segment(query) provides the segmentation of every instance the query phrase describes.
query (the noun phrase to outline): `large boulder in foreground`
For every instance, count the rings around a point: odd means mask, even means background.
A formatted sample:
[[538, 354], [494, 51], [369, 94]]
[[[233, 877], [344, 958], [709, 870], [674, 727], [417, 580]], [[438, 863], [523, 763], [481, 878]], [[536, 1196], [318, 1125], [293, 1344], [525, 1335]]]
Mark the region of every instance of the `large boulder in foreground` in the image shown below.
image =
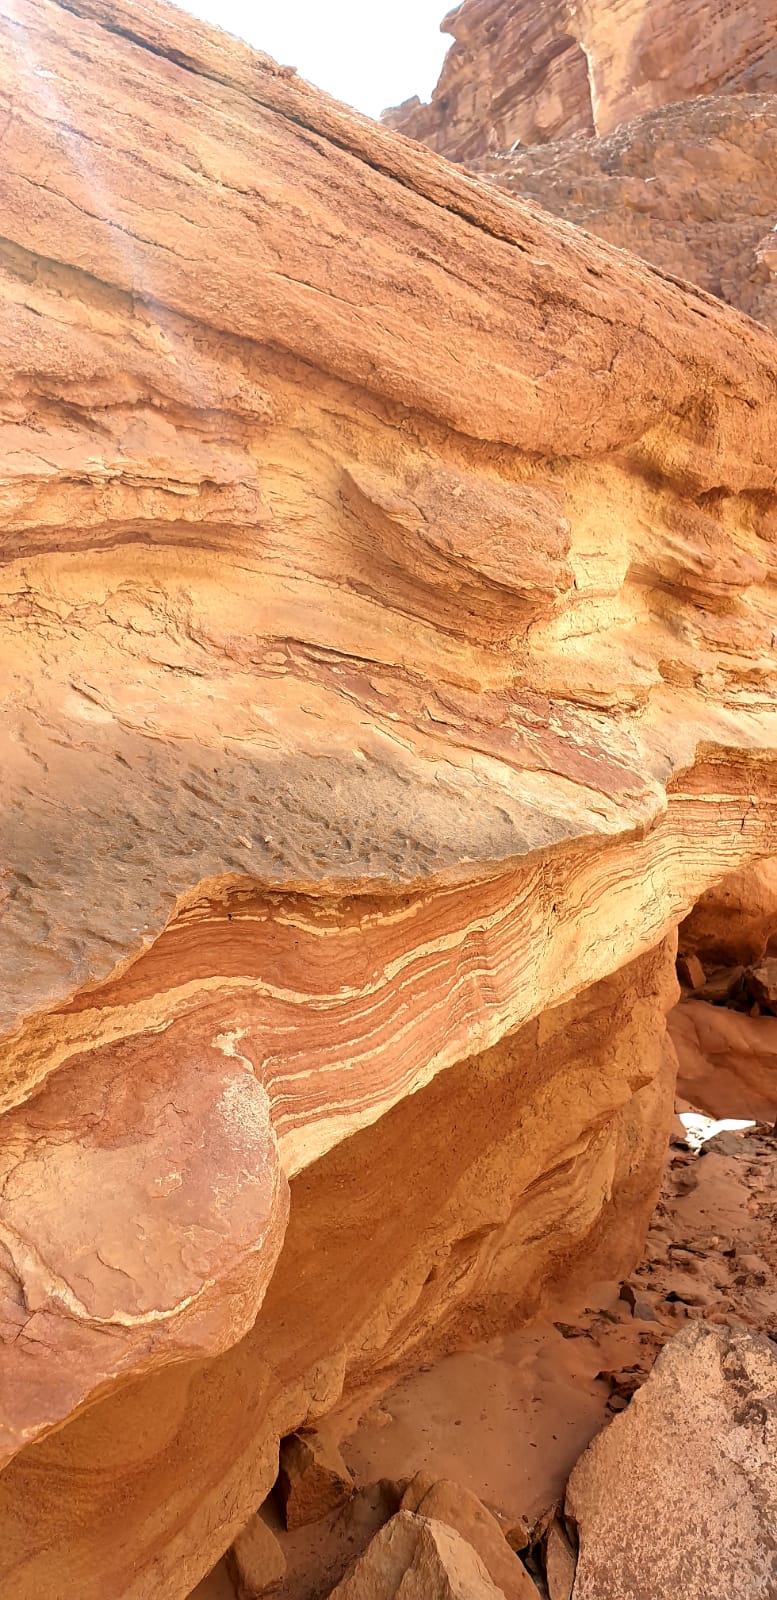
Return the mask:
[[435, 1478], [433, 1474], [421, 1471], [413, 1477], [404, 1495], [400, 1509], [413, 1512], [442, 1523], [458, 1532], [479, 1555], [494, 1583], [508, 1600], [536, 1600], [536, 1591], [532, 1581], [519, 1559], [510, 1547], [497, 1521], [473, 1492], [451, 1480]]
[[579, 1526], [580, 1548], [574, 1591], [575, 1600], [744, 1600], [773, 1600], [777, 1587], [777, 1348], [767, 1336], [734, 1333], [696, 1322], [665, 1347], [645, 1385], [638, 1391], [627, 1410], [596, 1438], [575, 1467], [568, 1486], [566, 1512]]
[[492, 1581], [480, 1558], [460, 1534], [443, 1523], [401, 1510], [376, 1536], [352, 1569], [332, 1593], [331, 1600], [398, 1600], [459, 1600], [504, 1600], [503, 1593]]

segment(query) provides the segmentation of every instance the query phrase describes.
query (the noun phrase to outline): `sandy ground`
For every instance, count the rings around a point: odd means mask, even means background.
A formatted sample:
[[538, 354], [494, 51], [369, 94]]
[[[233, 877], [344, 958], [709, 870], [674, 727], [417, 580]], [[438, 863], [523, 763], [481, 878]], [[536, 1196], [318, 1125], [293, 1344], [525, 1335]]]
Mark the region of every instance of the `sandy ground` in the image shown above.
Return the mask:
[[[323, 1600], [390, 1510], [385, 1494], [367, 1487], [382, 1479], [405, 1480], [422, 1467], [463, 1483], [509, 1521], [521, 1519], [531, 1528], [561, 1499], [568, 1476], [581, 1451], [645, 1379], [661, 1346], [689, 1316], [777, 1333], [777, 1140], [764, 1129], [721, 1133], [698, 1151], [686, 1145], [684, 1129], [677, 1123], [663, 1190], [650, 1230], [643, 1261], [630, 1281], [636, 1307], [620, 1297], [620, 1284], [593, 1285], [584, 1299], [555, 1308], [550, 1318], [416, 1370], [364, 1408], [364, 1399], [342, 1407], [332, 1420], [359, 1489], [350, 1506], [315, 1527], [288, 1535], [279, 1530], [289, 1567], [279, 1600]], [[233, 1590], [221, 1564], [195, 1592], [196, 1600], [233, 1600]], [[716, 1130], [688, 1119], [692, 1135]]]

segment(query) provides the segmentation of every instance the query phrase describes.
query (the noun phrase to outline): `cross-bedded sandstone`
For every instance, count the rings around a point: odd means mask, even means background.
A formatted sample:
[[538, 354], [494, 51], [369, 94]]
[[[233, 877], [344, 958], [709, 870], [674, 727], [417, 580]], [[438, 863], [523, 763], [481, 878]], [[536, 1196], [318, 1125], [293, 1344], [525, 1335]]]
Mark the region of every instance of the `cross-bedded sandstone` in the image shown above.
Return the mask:
[[[42, 1581], [25, 1532], [28, 1476], [42, 1460], [64, 1511], [45, 1505], [46, 1556], [84, 1596], [184, 1594], [264, 1493], [274, 1440], [335, 1394], [349, 1366], [362, 1375], [465, 1311], [471, 1291], [518, 1315], [584, 1243], [601, 1250], [619, 1194], [635, 1208], [616, 1250], [629, 1254], [656, 1188], [646, 1129], [662, 1127], [669, 1082], [659, 1050], [668, 975], [650, 988], [650, 1051], [635, 1063], [627, 992], [611, 1072], [573, 1046], [594, 986], [654, 950], [710, 883], [775, 848], [774, 552], [777, 365], [772, 337], [723, 306], [539, 214], [338, 106], [246, 48], [148, 0], [4, 0], [0, 7], [0, 104], [5, 108], [0, 259], [0, 680], [3, 692], [0, 946], [3, 1337], [0, 1374], [15, 1398], [5, 1409], [4, 1527], [19, 1600]], [[414, 1151], [399, 1188], [412, 1188], [434, 1144], [423, 1106], [456, 1146], [456, 1099], [480, 1069], [484, 1162], [440, 1290], [400, 1221], [373, 1287], [369, 1340], [355, 1245], [391, 1149]], [[114, 1460], [101, 1432], [122, 1414], [140, 1461], [120, 1543], [105, 1566], [82, 1550], [62, 1476], [89, 1451], [99, 1474]], [[291, 1197], [342, 1144], [354, 1200], [342, 1248], [320, 1218], [322, 1262], [287, 1255], [286, 1278], [272, 1275]], [[269, 1280], [289, 1304], [265, 1336], [279, 1348], [295, 1315], [295, 1265], [351, 1314], [350, 1344], [331, 1370], [329, 1311], [268, 1375], [256, 1315]], [[510, 1085], [522, 1118], [536, 1117], [532, 1161], [495, 1180], [496, 1085], [482, 1066], [515, 1035], [546, 1079]], [[560, 1059], [575, 1059], [547, 1144], [553, 1039], [566, 1028]], [[441, 1215], [447, 1178], [441, 1154], [431, 1165]], [[337, 1208], [338, 1183], [323, 1183], [319, 1206]]]

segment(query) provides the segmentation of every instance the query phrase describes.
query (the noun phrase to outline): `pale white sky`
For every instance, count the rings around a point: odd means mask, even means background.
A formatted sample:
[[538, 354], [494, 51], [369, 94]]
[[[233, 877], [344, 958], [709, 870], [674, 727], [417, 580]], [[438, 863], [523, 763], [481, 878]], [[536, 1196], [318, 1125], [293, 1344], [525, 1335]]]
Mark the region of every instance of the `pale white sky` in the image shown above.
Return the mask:
[[452, 0], [393, 0], [390, 5], [369, 0], [185, 0], [176, 0], [185, 10], [238, 36], [285, 64], [296, 67], [303, 77], [372, 117], [416, 93], [426, 101], [436, 81], [450, 37], [439, 34], [439, 24]]

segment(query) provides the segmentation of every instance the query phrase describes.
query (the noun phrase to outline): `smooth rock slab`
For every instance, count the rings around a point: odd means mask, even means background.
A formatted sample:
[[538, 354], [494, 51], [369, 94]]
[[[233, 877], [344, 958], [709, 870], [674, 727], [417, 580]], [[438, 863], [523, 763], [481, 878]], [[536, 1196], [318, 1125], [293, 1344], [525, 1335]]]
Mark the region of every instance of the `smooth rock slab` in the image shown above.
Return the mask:
[[50, 1078], [39, 1096], [13, 1110], [0, 1121], [0, 1460], [44, 1433], [109, 1382], [170, 1362], [228, 1349], [253, 1323], [280, 1249], [288, 1215], [288, 1187], [279, 1162], [266, 1091], [224, 1033], [194, 1039], [186, 1025], [175, 1024], [162, 1035], [141, 1035], [90, 1053]]
[[580, 1549], [574, 1592], [575, 1600], [752, 1600], [773, 1600], [777, 1585], [777, 1350], [767, 1337], [739, 1334], [697, 1323], [684, 1329], [661, 1353], [651, 1375], [623, 1414], [595, 1439], [572, 1472], [567, 1491], [566, 1512], [579, 1525]]

